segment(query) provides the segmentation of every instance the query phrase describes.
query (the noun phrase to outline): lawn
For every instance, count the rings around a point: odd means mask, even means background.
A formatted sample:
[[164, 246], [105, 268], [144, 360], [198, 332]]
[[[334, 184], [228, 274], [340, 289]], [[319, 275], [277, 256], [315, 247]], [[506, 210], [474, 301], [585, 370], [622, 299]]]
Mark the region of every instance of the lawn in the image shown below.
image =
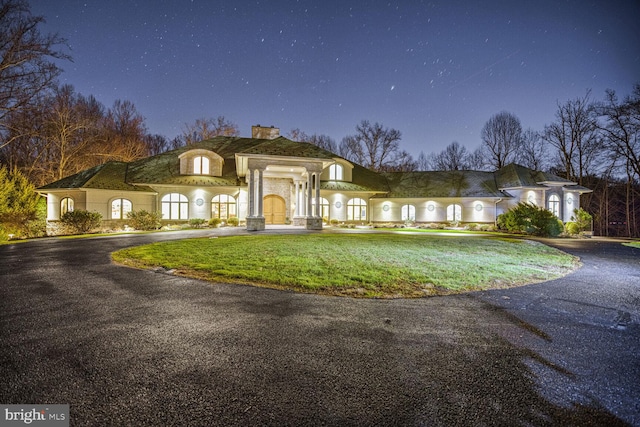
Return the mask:
[[180, 241], [164, 242], [121, 250], [112, 254], [113, 261], [121, 264], [141, 268], [164, 268], [178, 274], [216, 282], [238, 283], [322, 294], [368, 297], [416, 297], [447, 294], [482, 289], [510, 287], [557, 278], [573, 270], [578, 265], [577, 258], [539, 243], [525, 240], [491, 237], [425, 235], [387, 234], [348, 234], [264, 235], [190, 239]]

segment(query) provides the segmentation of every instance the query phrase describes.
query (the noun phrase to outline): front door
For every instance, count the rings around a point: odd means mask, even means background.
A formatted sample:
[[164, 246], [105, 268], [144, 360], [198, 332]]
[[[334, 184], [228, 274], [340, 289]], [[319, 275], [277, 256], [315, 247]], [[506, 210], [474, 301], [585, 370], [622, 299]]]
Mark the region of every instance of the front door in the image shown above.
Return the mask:
[[263, 204], [263, 212], [265, 219], [265, 224], [285, 224], [286, 214], [286, 205], [285, 201], [282, 197], [275, 195], [269, 195], [264, 197]]

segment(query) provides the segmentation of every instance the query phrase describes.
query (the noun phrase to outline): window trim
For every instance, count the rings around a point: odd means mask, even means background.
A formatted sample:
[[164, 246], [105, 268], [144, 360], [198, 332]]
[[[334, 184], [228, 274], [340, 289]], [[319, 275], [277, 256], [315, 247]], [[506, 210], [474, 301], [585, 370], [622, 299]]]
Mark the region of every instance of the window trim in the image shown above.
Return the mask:
[[[211, 202], [211, 218], [229, 219], [230, 218], [237, 217], [237, 200], [234, 196], [226, 194], [217, 194], [212, 197]], [[223, 204], [225, 207], [226, 213], [226, 217], [222, 217], [221, 214], [222, 209], [220, 208]], [[217, 216], [214, 215], [214, 210], [217, 206]], [[226, 198], [226, 201], [214, 200], [217, 199]], [[233, 213], [231, 213], [230, 206], [233, 206]], [[233, 202], [229, 202], [229, 200], [233, 200]]]
[[416, 215], [416, 209], [415, 205], [410, 204], [406, 204], [401, 206], [401, 220], [404, 221], [415, 221]]
[[339, 181], [343, 181], [344, 179], [344, 166], [340, 164], [336, 163], [329, 165], [329, 179], [332, 180]]
[[[125, 213], [131, 212], [133, 211], [133, 204], [130, 200], [123, 197], [119, 197], [121, 198], [116, 198], [111, 200], [110, 204], [109, 208], [110, 207], [109, 211], [111, 212], [110, 217], [110, 219], [116, 219], [114, 220], [122, 219], [126, 219], [126, 217]], [[120, 201], [119, 215], [121, 215], [117, 218], [114, 218], [113, 213], [114, 215], [114, 208], [113, 204], [117, 201]], [[130, 209], [126, 212], [124, 210], [125, 201], [129, 203]]]
[[548, 201], [547, 208], [553, 215], [559, 218], [560, 214], [560, 197], [556, 194], [551, 194]]
[[203, 155], [198, 155], [192, 158], [193, 174], [196, 175], [210, 175], [211, 169], [210, 165], [212, 160], [208, 157]]
[[[361, 198], [355, 198], [349, 199], [346, 205], [347, 211], [347, 221], [366, 221], [368, 214], [368, 205], [367, 201]], [[357, 219], [356, 217], [355, 211], [356, 208], [361, 208]]]
[[462, 217], [462, 206], [458, 203], [453, 203], [448, 205], [447, 206], [446, 211], [446, 215], [447, 221], [454, 222], [461, 222], [463, 218]]
[[60, 201], [60, 216], [61, 216], [68, 212], [73, 212], [75, 207], [75, 202], [73, 198], [69, 196], [64, 196]]
[[[189, 219], [189, 202], [188, 198], [184, 195], [180, 193], [175, 192], [173, 193], [168, 193], [163, 196], [161, 200], [161, 211], [162, 219], [171, 220], [185, 220]], [[177, 211], [178, 215], [177, 218], [172, 216], [174, 205], [177, 205]], [[168, 207], [168, 217], [165, 217], [165, 207]], [[179, 200], [172, 200], [176, 195]], [[165, 200], [168, 196], [170, 200]]]

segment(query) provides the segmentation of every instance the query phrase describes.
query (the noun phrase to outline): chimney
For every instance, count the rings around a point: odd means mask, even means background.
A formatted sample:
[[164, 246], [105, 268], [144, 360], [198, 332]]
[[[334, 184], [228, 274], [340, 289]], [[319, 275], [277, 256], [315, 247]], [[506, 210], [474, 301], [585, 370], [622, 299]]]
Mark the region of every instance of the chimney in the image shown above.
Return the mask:
[[277, 139], [280, 135], [279, 128], [275, 128], [274, 126], [268, 127], [263, 127], [259, 124], [252, 126], [252, 138], [259, 139]]

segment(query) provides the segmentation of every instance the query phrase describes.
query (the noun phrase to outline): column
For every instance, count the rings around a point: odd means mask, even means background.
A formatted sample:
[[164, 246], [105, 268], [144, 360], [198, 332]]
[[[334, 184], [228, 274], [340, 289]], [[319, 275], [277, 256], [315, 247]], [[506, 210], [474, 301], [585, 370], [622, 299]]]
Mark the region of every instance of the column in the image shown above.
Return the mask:
[[263, 171], [262, 169], [258, 169], [258, 211], [257, 216], [259, 217], [263, 217]]
[[254, 217], [254, 209], [255, 187], [255, 181], [253, 175], [253, 170], [249, 169], [247, 173], [248, 195], [248, 208], [247, 217]]
[[306, 203], [307, 209], [306, 216], [308, 217], [312, 217], [313, 215], [312, 207], [313, 189], [313, 177], [311, 173], [308, 173], [307, 184], [307, 205]]
[[321, 218], [322, 214], [320, 208], [320, 176], [319, 172], [314, 174], [315, 188], [315, 212], [317, 217]]
[[295, 187], [294, 193], [295, 207], [294, 216], [299, 216], [300, 205], [299, 202], [299, 182], [296, 180], [294, 180], [294, 189]]

